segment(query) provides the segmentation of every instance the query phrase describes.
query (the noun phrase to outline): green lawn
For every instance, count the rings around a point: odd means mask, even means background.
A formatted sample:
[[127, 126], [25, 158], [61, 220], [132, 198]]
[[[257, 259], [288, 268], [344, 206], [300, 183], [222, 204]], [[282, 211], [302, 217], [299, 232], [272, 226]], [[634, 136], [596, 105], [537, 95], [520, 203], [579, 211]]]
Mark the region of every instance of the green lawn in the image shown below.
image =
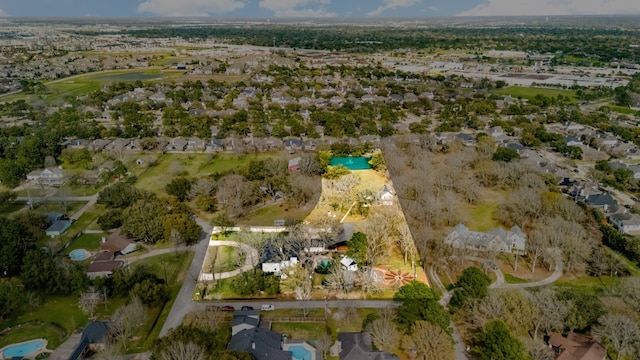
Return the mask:
[[310, 214], [314, 207], [310, 205], [302, 207], [297, 207], [288, 203], [279, 203], [277, 204], [269, 205], [261, 208], [249, 214], [244, 218], [238, 220], [237, 223], [242, 224], [264, 226], [272, 226], [275, 220], [284, 220], [288, 219], [299, 220], [303, 220]]
[[183, 174], [189, 177], [194, 177], [216, 173], [221, 173], [248, 164], [251, 159], [263, 159], [278, 156], [274, 154], [256, 154], [246, 155], [224, 154], [178, 154], [170, 153], [164, 154], [158, 158], [155, 165], [148, 168], [141, 174], [138, 175], [138, 179], [136, 183], [136, 187], [157, 193], [164, 193], [165, 186], [170, 182], [172, 178]]
[[15, 201], [13, 202], [8, 204], [3, 207], [0, 207], [0, 215], [5, 216], [9, 215], [20, 210], [26, 206], [26, 202], [22, 201]]
[[288, 339], [297, 340], [308, 340], [312, 339], [316, 340], [326, 333], [325, 323], [319, 323], [281, 322], [276, 323], [272, 323], [272, 327], [271, 330], [279, 333], [286, 334]]
[[107, 237], [107, 234], [96, 234], [90, 233], [92, 234], [83, 234], [79, 237], [72, 241], [70, 245], [65, 250], [65, 254], [67, 254], [73, 250], [78, 249], [84, 249], [93, 252], [100, 250], [100, 243], [103, 236]]
[[466, 209], [464, 212], [469, 215], [465, 224], [470, 230], [474, 231], [487, 232], [499, 226], [499, 224], [495, 219], [495, 214], [500, 203], [487, 201], [476, 205], [465, 205]]
[[16, 326], [8, 333], [0, 338], [0, 348], [16, 343], [41, 338], [48, 340], [47, 349], [55, 349], [63, 342], [63, 334], [61, 330], [50, 324], [37, 322], [33, 322]]
[[575, 92], [570, 90], [555, 89], [543, 88], [539, 88], [516, 86], [511, 86], [500, 89], [495, 90], [496, 93], [502, 95], [510, 95], [515, 98], [534, 99], [536, 95], [540, 94], [549, 97], [557, 97], [558, 95], [562, 95], [570, 98], [572, 103], [579, 101], [575, 96]]
[[528, 280], [517, 277], [507, 273], [504, 273], [504, 276], [506, 283], [513, 284], [526, 283], [530, 282]]

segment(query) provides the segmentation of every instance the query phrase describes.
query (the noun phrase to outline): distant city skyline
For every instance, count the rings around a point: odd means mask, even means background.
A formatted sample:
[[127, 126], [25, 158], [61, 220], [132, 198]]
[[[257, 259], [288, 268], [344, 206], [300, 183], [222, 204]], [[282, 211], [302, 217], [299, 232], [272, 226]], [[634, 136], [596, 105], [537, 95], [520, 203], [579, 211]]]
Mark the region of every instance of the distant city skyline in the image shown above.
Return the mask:
[[468, 16], [584, 15], [640, 14], [640, 2], [629, 0], [461, 0], [444, 2], [436, 0], [179, 0], [7, 0], [0, 0], [0, 16], [198, 16], [243, 17], [386, 17]]

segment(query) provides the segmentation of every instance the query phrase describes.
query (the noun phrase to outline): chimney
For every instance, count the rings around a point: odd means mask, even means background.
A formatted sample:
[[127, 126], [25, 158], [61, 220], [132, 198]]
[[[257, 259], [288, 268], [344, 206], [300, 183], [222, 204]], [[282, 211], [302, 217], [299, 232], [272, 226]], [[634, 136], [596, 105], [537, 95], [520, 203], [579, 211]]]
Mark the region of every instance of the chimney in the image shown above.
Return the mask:
[[102, 239], [102, 243], [106, 243], [106, 237], [103, 236]]

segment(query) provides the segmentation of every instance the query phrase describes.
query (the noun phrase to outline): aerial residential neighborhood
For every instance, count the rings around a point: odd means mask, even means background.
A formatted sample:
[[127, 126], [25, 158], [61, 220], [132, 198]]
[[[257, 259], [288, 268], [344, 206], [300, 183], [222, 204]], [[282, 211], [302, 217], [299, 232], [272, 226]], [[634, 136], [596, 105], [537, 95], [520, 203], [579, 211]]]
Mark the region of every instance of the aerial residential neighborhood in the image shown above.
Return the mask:
[[381, 18], [377, 16], [416, 5], [387, 2], [352, 20], [326, 12], [336, 4], [290, 4], [293, 10], [276, 9], [276, 18], [216, 18], [207, 5], [183, 4], [185, 12], [158, 13], [149, 10], [157, 0], [139, 3], [138, 12], [180, 17], [24, 17], [4, 15], [25, 11], [20, 3], [0, 8], [0, 359], [314, 360], [519, 359], [636, 359], [640, 351], [640, 203], [640, 58], [637, 8], [622, 15], [582, 16], [469, 17], [495, 7], [493, 0], [454, 17]]

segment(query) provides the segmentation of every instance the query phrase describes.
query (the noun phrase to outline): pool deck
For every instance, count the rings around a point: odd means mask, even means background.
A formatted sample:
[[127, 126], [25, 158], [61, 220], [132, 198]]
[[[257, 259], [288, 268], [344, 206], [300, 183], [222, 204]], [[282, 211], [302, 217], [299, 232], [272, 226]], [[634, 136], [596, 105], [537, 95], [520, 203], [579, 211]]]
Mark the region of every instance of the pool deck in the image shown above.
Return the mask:
[[0, 349], [0, 357], [3, 359], [9, 359], [12, 357], [5, 357], [4, 354], [5, 349], [15, 346], [30, 343], [36, 341], [42, 341], [43, 343], [42, 347], [40, 349], [28, 354], [23, 358], [28, 359], [35, 359], [35, 357], [41, 353], [46, 352], [50, 352], [52, 351], [46, 349], [48, 342], [46, 339], [41, 338], [39, 339], [33, 339], [17, 343], [14, 343], [6, 346]]

